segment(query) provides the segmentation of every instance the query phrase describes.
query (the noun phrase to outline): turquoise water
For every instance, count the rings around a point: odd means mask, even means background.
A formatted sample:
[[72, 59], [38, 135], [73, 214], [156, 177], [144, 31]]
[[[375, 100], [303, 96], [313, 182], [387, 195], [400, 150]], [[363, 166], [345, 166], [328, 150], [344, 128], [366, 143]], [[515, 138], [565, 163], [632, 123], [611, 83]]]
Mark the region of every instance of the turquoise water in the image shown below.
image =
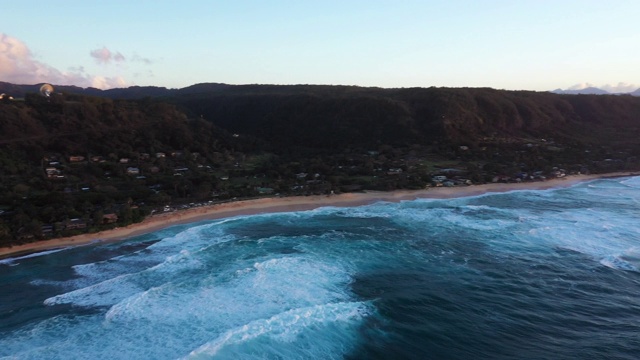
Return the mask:
[[637, 359], [640, 346], [640, 177], [592, 181], [563, 190], [523, 191], [446, 200], [420, 200], [345, 208], [323, 208], [311, 211], [245, 216], [175, 227], [117, 243], [68, 248], [0, 261], [0, 357], [27, 359], [461, 359]]

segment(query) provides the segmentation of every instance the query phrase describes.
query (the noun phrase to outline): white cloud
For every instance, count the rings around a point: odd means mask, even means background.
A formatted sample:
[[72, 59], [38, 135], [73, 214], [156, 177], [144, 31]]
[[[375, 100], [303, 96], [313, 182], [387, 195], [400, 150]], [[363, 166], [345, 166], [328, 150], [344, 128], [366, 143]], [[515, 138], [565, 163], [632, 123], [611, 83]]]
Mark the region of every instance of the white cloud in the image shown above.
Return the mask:
[[93, 87], [101, 89], [116, 88], [126, 87], [127, 83], [123, 78], [119, 76], [113, 77], [108, 77], [96, 76], [92, 78], [91, 85]]
[[631, 84], [629, 83], [620, 82], [616, 85], [611, 85], [609, 84], [601, 86], [601, 88], [611, 93], [625, 93], [632, 92], [640, 88], [640, 85]]
[[113, 56], [113, 60], [117, 62], [121, 62], [125, 61], [125, 57], [119, 52], [118, 52]]
[[131, 59], [131, 61], [140, 62], [145, 63], [143, 64], [149, 65], [153, 63], [154, 61], [148, 58], [142, 57], [135, 53]]
[[590, 83], [578, 83], [580, 84], [576, 84], [566, 89], [569, 90], [582, 90], [586, 88], [592, 87], [596, 87], [594, 84]]
[[97, 49], [90, 51], [90, 56], [94, 58], [98, 64], [108, 64], [113, 61], [117, 62], [121, 62], [125, 61], [125, 57], [119, 52], [113, 52], [105, 47], [100, 48], [102, 49]]
[[620, 82], [616, 85], [607, 84], [603, 85], [596, 85], [586, 82], [588, 83], [582, 83], [576, 84], [566, 89], [569, 90], [582, 90], [589, 87], [595, 87], [600, 89], [605, 90], [610, 93], [625, 93], [632, 92], [640, 88], [640, 85], [631, 84], [631, 83]]
[[[87, 87], [91, 86], [103, 89], [115, 87], [123, 87], [128, 85], [126, 81], [120, 76], [112, 77], [107, 77], [85, 74], [83, 65], [69, 68], [69, 71], [61, 71], [49, 65], [35, 59], [29, 48], [20, 40], [0, 32], [0, 81], [4, 81], [17, 84], [34, 84], [46, 82], [61, 85], [74, 85], [82, 87]], [[102, 48], [109, 52], [109, 57], [116, 61], [124, 61], [124, 57], [119, 53], [112, 55], [108, 49]], [[104, 56], [104, 53], [97, 53], [98, 56]]]
[[0, 32], [0, 80], [16, 83], [35, 83], [49, 81], [58, 83], [65, 80], [65, 74], [49, 66], [34, 59], [31, 52], [27, 46], [19, 40]]

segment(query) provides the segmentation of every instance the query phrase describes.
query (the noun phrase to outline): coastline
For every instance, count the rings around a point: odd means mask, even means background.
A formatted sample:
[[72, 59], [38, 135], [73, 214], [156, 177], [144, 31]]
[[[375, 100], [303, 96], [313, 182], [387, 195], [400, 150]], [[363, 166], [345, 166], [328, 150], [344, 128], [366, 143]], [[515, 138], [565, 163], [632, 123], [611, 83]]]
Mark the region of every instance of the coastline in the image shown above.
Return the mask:
[[323, 195], [280, 197], [272, 197], [237, 201], [153, 215], [148, 217], [142, 222], [119, 228], [69, 237], [45, 240], [9, 247], [0, 247], [0, 259], [13, 256], [73, 246], [89, 245], [93, 243], [119, 241], [163, 229], [171, 226], [201, 221], [232, 217], [242, 215], [310, 210], [326, 206], [349, 207], [365, 205], [381, 201], [397, 202], [405, 200], [426, 199], [443, 199], [476, 196], [488, 193], [500, 193], [518, 190], [544, 190], [567, 187], [583, 182], [597, 179], [622, 177], [639, 175], [632, 172], [619, 172], [615, 173], [586, 175], [577, 175], [537, 182], [511, 183], [495, 183], [457, 187], [441, 187], [418, 190], [370, 191], [359, 193], [347, 193], [335, 195]]

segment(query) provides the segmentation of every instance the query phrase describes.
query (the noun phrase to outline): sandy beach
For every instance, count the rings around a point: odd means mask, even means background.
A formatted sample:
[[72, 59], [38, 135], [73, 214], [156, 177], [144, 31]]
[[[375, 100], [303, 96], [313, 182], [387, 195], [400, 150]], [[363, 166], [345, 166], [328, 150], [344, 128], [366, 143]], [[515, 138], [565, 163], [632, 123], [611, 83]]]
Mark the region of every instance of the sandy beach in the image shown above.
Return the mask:
[[275, 197], [236, 201], [153, 215], [146, 218], [143, 222], [120, 228], [70, 237], [47, 240], [9, 247], [0, 248], [0, 258], [22, 253], [30, 253], [70, 246], [86, 245], [98, 241], [102, 242], [117, 241], [152, 232], [174, 225], [244, 215], [279, 212], [310, 210], [326, 206], [349, 207], [369, 204], [380, 201], [394, 202], [424, 198], [442, 199], [472, 196], [518, 190], [541, 190], [571, 186], [577, 183], [602, 178], [636, 176], [636, 173], [621, 172], [616, 173], [589, 175], [578, 175], [538, 182], [510, 183], [496, 183], [458, 187], [442, 187], [419, 190], [400, 190], [388, 192], [368, 191], [360, 193], [348, 193], [328, 196], [324, 195], [307, 196]]

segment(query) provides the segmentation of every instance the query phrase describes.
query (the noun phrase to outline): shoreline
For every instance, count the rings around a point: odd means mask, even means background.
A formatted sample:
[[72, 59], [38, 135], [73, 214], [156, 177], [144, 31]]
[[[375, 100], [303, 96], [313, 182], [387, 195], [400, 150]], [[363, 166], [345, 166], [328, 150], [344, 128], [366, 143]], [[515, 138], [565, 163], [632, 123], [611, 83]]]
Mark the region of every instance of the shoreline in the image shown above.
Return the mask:
[[160, 214], [150, 216], [141, 222], [124, 227], [67, 237], [40, 241], [9, 247], [0, 247], [0, 259], [4, 258], [67, 247], [119, 241], [163, 229], [172, 226], [244, 215], [312, 210], [323, 207], [352, 207], [366, 205], [381, 201], [395, 202], [420, 199], [446, 199], [475, 196], [491, 193], [501, 193], [519, 190], [544, 190], [568, 187], [579, 183], [599, 179], [638, 176], [635, 172], [617, 172], [607, 174], [577, 175], [537, 182], [509, 183], [495, 183], [457, 187], [440, 187], [417, 190], [369, 191], [358, 193], [347, 193], [335, 195], [322, 195], [260, 198], [248, 200], [241, 200]]

